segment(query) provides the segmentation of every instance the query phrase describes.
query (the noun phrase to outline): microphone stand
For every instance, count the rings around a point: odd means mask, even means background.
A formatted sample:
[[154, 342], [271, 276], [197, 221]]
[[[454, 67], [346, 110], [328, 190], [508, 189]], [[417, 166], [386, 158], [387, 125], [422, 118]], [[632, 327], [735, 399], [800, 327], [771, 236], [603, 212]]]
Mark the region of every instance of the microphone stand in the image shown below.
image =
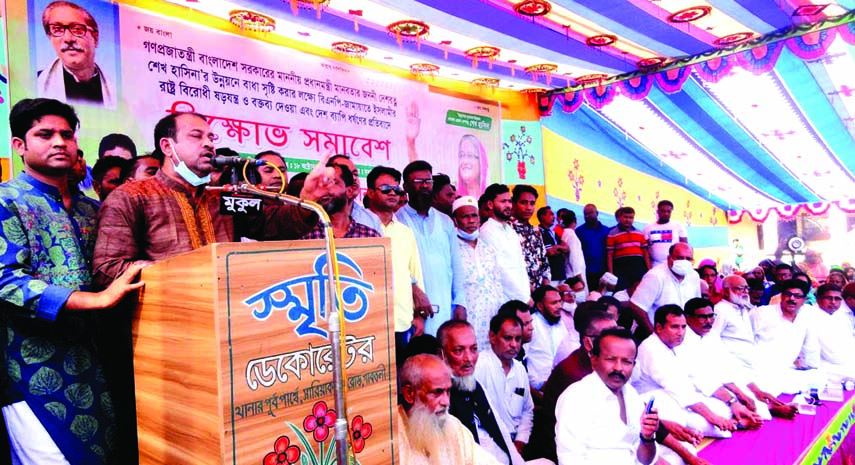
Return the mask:
[[333, 231], [330, 218], [324, 209], [318, 203], [283, 194], [272, 192], [264, 191], [248, 184], [240, 184], [223, 188], [223, 190], [241, 193], [258, 195], [264, 198], [295, 206], [315, 213], [319, 216], [321, 224], [325, 231], [325, 252], [327, 259], [328, 328], [333, 362], [334, 392], [334, 405], [337, 413], [334, 432], [337, 443], [336, 453], [338, 465], [350, 465], [348, 454], [348, 428], [347, 413], [344, 392], [345, 387], [344, 378], [344, 364], [341, 348], [341, 329], [338, 305], [340, 292], [336, 272], [338, 268], [337, 258], [334, 252]]

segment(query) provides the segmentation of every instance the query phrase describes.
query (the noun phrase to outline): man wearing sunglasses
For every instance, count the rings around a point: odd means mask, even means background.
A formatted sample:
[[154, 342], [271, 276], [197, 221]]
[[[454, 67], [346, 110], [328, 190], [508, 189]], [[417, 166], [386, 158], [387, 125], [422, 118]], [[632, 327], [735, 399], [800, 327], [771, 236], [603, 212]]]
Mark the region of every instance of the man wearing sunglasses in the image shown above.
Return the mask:
[[758, 415], [763, 420], [771, 420], [772, 415], [791, 420], [797, 412], [796, 407], [782, 402], [773, 395], [761, 389], [754, 381], [757, 376], [756, 371], [746, 369], [741, 362], [730, 353], [714, 330], [714, 322], [718, 316], [711, 301], [701, 298], [693, 298], [686, 303], [685, 312], [688, 327], [679, 354], [690, 368], [690, 375], [697, 386], [708, 391], [721, 386], [732, 394], [739, 403]]
[[381, 235], [391, 239], [394, 295], [394, 327], [396, 338], [396, 352], [398, 356], [398, 366], [402, 366], [404, 361], [404, 349], [410, 337], [423, 334], [425, 322], [433, 313], [431, 303], [422, 289], [423, 283], [422, 267], [414, 234], [409, 228], [397, 219], [396, 211], [399, 199], [404, 192], [400, 185], [401, 173], [392, 167], [376, 166], [367, 176], [368, 193], [370, 211], [379, 218]]
[[43, 28], [57, 55], [56, 59], [46, 68], [38, 72], [37, 83], [38, 95], [55, 99], [114, 107], [115, 103], [112, 86], [100, 67], [95, 62], [95, 53], [99, 40], [99, 32], [97, 23], [94, 18], [88, 11], [76, 4], [62, 0], [51, 2], [45, 9], [42, 16]]

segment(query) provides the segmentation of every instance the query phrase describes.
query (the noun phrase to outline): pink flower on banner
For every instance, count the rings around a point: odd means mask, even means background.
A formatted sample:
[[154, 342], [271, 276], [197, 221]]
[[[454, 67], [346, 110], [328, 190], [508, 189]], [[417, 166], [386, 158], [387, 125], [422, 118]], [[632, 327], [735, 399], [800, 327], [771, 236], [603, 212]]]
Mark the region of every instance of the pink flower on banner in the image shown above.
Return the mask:
[[315, 440], [320, 443], [326, 440], [329, 434], [329, 430], [334, 424], [336, 420], [336, 414], [335, 410], [328, 409], [327, 404], [323, 401], [319, 401], [314, 406], [312, 410], [312, 414], [308, 416], [304, 419], [303, 427], [306, 432], [312, 432]]

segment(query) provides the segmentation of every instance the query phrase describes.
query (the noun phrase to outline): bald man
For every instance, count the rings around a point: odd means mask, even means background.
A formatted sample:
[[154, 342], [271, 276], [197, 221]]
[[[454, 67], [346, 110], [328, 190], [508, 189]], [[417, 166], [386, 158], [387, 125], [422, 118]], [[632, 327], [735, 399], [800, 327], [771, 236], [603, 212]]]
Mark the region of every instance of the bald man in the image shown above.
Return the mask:
[[694, 257], [692, 247], [683, 242], [671, 245], [666, 262], [655, 266], [645, 274], [630, 301], [630, 306], [639, 325], [639, 331], [645, 332], [640, 336], [645, 337], [653, 332], [653, 323], [656, 310], [663, 305], [672, 304], [678, 305], [682, 308], [689, 299], [701, 297], [700, 279], [694, 268]]
[[715, 305], [715, 318], [711, 332], [719, 337], [724, 346], [749, 369], [754, 368], [756, 364], [755, 359], [756, 350], [754, 332], [749, 314], [753, 306], [750, 301], [748, 283], [743, 277], [732, 275], [724, 278], [722, 282], [722, 300]]

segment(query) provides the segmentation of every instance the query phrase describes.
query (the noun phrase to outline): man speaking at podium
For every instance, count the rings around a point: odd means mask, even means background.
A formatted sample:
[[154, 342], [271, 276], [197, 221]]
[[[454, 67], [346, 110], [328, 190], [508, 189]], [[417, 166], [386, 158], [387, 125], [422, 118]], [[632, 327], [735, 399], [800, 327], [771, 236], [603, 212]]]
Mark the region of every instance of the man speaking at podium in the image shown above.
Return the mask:
[[[160, 120], [154, 128], [155, 147], [165, 155], [163, 167], [155, 176], [138, 182], [124, 184], [110, 194], [99, 211], [98, 232], [93, 261], [93, 283], [98, 286], [107, 286], [133, 264], [155, 262], [217, 242], [230, 242], [236, 239], [235, 229], [237, 217], [220, 215], [219, 195], [205, 189], [213, 169], [214, 135], [205, 117], [195, 113], [173, 113]], [[131, 326], [133, 314], [132, 310], [109, 314], [111, 329], [107, 344], [114, 349], [111, 353], [113, 363], [106, 362], [107, 369], [115, 371], [113, 378], [119, 380], [114, 388], [114, 406], [130, 423], [119, 430], [132, 432], [133, 436], [123, 437], [120, 442], [123, 454], [134, 463], [138, 460], [135, 421]], [[258, 239], [269, 237], [296, 239], [308, 233], [318, 221], [317, 215], [290, 205], [269, 203], [257, 218], [244, 217], [249, 224], [241, 224], [242, 234]], [[301, 194], [304, 199], [315, 201], [328, 194], [330, 180], [335, 174], [332, 168], [324, 168], [324, 159], [307, 178]]]
[[[163, 168], [152, 178], [139, 182], [126, 184], [114, 191], [101, 207], [93, 268], [94, 279], [97, 284], [107, 285], [132, 263], [139, 261], [159, 261], [216, 242], [230, 242], [235, 240], [235, 225], [232, 217], [219, 214], [219, 196], [206, 190], [213, 167], [212, 160], [215, 155], [213, 141], [215, 136], [204, 116], [193, 113], [173, 113], [160, 120], [154, 130], [156, 147], [166, 156]], [[276, 205], [263, 211], [263, 224], [250, 229], [255, 238], [270, 237], [276, 229], [277, 237], [297, 239], [310, 231], [317, 223], [317, 216], [293, 206]], [[325, 160], [308, 176], [301, 194], [303, 199], [315, 201], [327, 193], [332, 168], [324, 168]]]

